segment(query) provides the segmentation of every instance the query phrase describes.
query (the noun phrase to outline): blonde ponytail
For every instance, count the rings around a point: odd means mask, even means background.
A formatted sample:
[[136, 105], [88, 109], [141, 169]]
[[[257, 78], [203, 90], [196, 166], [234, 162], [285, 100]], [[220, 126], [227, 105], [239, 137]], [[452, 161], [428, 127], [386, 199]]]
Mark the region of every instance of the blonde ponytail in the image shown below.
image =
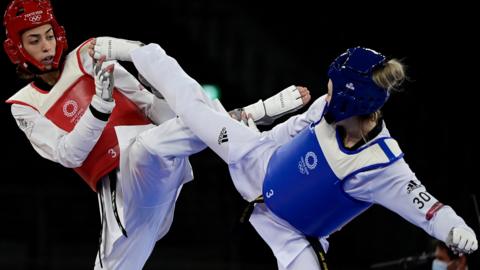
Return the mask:
[[384, 64], [383, 68], [379, 68], [378, 70], [375, 70], [372, 76], [373, 81], [379, 86], [390, 92], [399, 90], [400, 85], [402, 84], [406, 77], [405, 72], [405, 66], [398, 59], [392, 59]]

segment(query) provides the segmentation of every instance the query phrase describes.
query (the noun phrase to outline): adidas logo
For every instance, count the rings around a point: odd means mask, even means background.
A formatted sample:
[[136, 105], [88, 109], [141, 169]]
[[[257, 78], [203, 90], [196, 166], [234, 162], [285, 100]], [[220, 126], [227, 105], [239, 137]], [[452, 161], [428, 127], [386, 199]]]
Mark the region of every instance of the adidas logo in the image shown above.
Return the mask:
[[219, 145], [223, 143], [228, 142], [228, 136], [226, 128], [224, 126], [221, 131], [218, 138], [218, 143]]
[[348, 83], [344, 86], [347, 88], [351, 90], [355, 90], [355, 88], [354, 84], [350, 82], [351, 83]]
[[414, 190], [418, 188], [422, 187], [422, 185], [413, 180], [410, 180], [408, 185], [407, 188], [407, 193], [409, 194]]

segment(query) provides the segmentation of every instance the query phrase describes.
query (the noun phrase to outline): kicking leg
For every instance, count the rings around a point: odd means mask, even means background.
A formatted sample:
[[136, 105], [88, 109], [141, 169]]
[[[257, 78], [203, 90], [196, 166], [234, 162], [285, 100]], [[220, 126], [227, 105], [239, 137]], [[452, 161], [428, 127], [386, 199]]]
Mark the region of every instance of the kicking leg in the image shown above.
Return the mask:
[[174, 59], [166, 55], [164, 51], [158, 45], [150, 44], [132, 52], [132, 58], [135, 65], [138, 70], [155, 88], [159, 90], [168, 102], [173, 110], [177, 113], [191, 130], [227, 163], [231, 163], [236, 161], [248, 152], [252, 145], [252, 142], [258, 140], [260, 135], [231, 118], [228, 114], [222, 113], [214, 110], [211, 105], [211, 101], [206, 97], [200, 85], [185, 73]]

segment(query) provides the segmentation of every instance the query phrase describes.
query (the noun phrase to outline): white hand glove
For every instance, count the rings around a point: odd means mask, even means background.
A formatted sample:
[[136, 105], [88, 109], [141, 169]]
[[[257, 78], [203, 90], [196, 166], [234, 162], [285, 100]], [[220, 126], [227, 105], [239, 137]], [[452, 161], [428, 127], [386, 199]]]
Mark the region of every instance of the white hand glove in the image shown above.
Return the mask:
[[273, 96], [264, 101], [260, 100], [256, 103], [245, 107], [243, 109], [247, 115], [251, 115], [256, 124], [263, 125], [267, 125], [272, 124], [274, 120], [286, 114], [290, 113], [299, 109], [304, 105], [301, 97], [300, 93], [296, 87], [292, 85]]
[[240, 111], [239, 112], [237, 108], [236, 110], [228, 112], [233, 119], [238, 120], [238, 121], [252, 130], [256, 132], [260, 132], [251, 116], [249, 117], [246, 116], [248, 115], [244, 112]]
[[446, 243], [453, 251], [457, 253], [464, 254], [464, 253], [469, 254], [477, 250], [478, 246], [478, 242], [475, 235], [473, 231], [469, 230], [459, 227], [452, 229], [449, 234], [447, 238]]
[[99, 111], [103, 113], [110, 114], [113, 110], [115, 103], [113, 98], [114, 78], [113, 73], [114, 69], [114, 65], [112, 64], [106, 67], [102, 68], [105, 58], [106, 57], [101, 57], [99, 61], [95, 61], [93, 69], [94, 73], [95, 90], [96, 92], [92, 99], [92, 106]]
[[94, 51], [93, 55], [94, 59], [100, 59], [101, 55], [105, 55], [107, 61], [112, 60], [128, 61], [132, 61], [130, 54], [131, 51], [144, 45], [144, 44], [138, 41], [134, 41], [109, 37], [98, 37], [95, 42]]

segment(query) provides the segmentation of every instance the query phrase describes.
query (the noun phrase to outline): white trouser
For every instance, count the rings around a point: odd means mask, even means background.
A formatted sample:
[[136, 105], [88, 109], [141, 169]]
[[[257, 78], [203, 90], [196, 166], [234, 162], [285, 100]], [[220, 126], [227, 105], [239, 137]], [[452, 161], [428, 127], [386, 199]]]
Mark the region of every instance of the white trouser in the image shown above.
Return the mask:
[[[117, 175], [116, 202], [120, 219], [127, 232], [128, 237], [123, 236], [114, 215], [110, 192], [110, 180], [107, 175], [103, 181], [103, 187], [101, 191], [104, 199], [105, 216], [101, 251], [103, 268], [100, 267], [100, 262], [97, 254], [95, 269], [122, 269], [131, 270], [142, 269], [157, 241], [167, 233], [172, 223], [175, 203], [183, 184], [191, 180], [193, 176], [188, 156], [204, 149], [206, 145], [195, 136], [183, 123], [179, 118], [175, 117], [157, 126], [135, 126], [115, 127], [120, 147], [120, 169]], [[219, 102], [209, 102], [208, 105], [214, 109], [225, 113]]]
[[286, 267], [284, 267], [279, 261], [277, 264], [279, 270], [297, 270], [312, 269], [310, 270], [320, 269], [319, 266], [318, 260], [313, 249], [310, 245], [309, 245]]
[[[133, 62], [138, 70], [155, 88], [159, 90], [166, 99], [170, 106], [189, 128], [197, 136], [228, 164], [231, 172], [237, 168], [237, 177], [232, 176], [235, 186], [245, 199], [250, 201], [261, 194], [263, 181], [269, 158], [276, 147], [274, 141], [267, 138], [240, 123], [223, 113], [217, 112], [208, 106], [207, 101], [199, 84], [185, 73], [174, 59], [166, 55], [164, 51], [157, 44], [151, 44], [133, 51], [132, 56]], [[292, 255], [291, 259], [284, 261], [281, 265], [287, 265], [287, 269], [318, 269], [318, 263], [316, 258], [309, 255], [311, 249], [303, 236], [292, 229], [275, 230], [278, 234], [271, 238], [262, 236], [277, 256], [282, 255], [275, 252], [284, 249], [285, 243], [292, 244], [293, 249], [286, 252]], [[267, 230], [270, 228], [258, 228], [252, 223], [257, 230]], [[274, 227], [284, 225], [273, 222]], [[277, 257], [279, 262], [283, 261]], [[270, 220], [268, 216], [264, 217]], [[277, 239], [281, 239], [280, 243]]]

